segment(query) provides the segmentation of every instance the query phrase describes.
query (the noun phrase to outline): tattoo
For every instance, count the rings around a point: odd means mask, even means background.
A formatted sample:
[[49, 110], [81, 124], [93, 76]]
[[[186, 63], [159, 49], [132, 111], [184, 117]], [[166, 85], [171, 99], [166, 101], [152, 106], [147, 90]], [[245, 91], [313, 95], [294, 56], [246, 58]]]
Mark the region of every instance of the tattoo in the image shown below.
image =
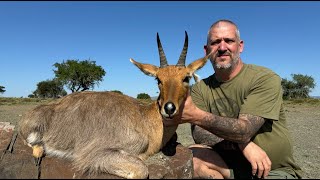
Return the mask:
[[213, 146], [218, 143], [219, 143], [224, 140], [223, 139], [208, 131], [198, 126], [194, 125], [191, 126], [192, 136], [196, 144], [204, 144], [209, 146]]
[[245, 143], [249, 141], [258, 131], [264, 123], [265, 121], [263, 117], [247, 114], [240, 114], [238, 119], [226, 117], [217, 116], [210, 113], [211, 114], [207, 113], [209, 114], [201, 121], [196, 124], [197, 125], [207, 130], [221, 138], [234, 142], [241, 143]]

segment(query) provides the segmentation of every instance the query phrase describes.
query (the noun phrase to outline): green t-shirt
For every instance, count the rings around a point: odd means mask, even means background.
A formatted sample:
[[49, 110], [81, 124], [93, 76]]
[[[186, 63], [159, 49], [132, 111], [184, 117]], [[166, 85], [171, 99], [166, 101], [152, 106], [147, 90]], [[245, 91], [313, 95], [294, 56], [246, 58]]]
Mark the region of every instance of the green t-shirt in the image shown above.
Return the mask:
[[292, 143], [290, 135], [286, 125], [286, 119], [283, 108], [281, 78], [271, 70], [264, 67], [248, 64], [244, 64], [244, 65], [240, 72], [231, 80], [224, 82], [218, 82], [213, 74], [210, 76], [193, 85], [191, 93], [193, 102], [201, 109], [219, 116], [234, 118], [238, 118], [239, 114], [249, 114], [259, 116], [265, 118], [266, 122], [251, 140], [264, 150], [272, 162], [272, 170], [277, 169], [282, 169], [290, 174], [295, 173], [299, 177], [301, 177], [301, 170], [299, 166], [297, 166], [293, 158]]

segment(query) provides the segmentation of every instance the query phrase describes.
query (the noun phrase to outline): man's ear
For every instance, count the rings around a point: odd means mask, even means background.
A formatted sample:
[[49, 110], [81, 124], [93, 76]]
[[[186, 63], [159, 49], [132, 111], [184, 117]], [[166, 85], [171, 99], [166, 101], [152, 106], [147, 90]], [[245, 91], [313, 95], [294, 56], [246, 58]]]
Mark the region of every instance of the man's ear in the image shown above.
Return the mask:
[[239, 52], [242, 53], [244, 48], [244, 41], [242, 40], [240, 40], [239, 47]]

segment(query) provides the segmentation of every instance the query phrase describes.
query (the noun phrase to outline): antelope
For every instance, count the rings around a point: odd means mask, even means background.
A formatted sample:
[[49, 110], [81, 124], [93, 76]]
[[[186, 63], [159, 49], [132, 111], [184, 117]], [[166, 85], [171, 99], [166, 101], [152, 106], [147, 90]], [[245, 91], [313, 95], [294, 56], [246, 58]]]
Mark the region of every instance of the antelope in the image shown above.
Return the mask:
[[162, 148], [176, 132], [177, 126], [164, 126], [161, 118], [165, 117], [170, 119], [179, 113], [179, 107], [184, 100], [189, 87], [189, 81], [192, 77], [196, 78], [195, 71], [203, 67], [207, 61], [209, 55], [199, 59], [185, 67], [185, 62], [188, 46], [188, 36], [185, 30], [185, 39], [184, 46], [177, 64], [175, 65], [168, 65], [160, 40], [158, 32], [157, 35], [157, 41], [160, 60], [160, 67], [153, 65], [140, 63], [130, 58], [131, 62], [147, 75], [155, 77], [158, 82], [159, 92], [158, 99], [150, 104], [142, 103], [138, 100], [129, 96], [107, 91], [103, 92], [86, 91], [73, 93], [61, 98], [46, 104], [40, 105], [26, 113], [18, 124], [19, 134], [23, 139], [26, 144], [33, 148], [33, 157], [38, 158], [48, 156], [62, 158], [71, 161], [74, 169], [81, 172], [90, 174], [107, 173], [129, 179], [132, 178], [137, 179], [148, 178], [148, 169], [144, 161], [149, 157], [159, 152]]

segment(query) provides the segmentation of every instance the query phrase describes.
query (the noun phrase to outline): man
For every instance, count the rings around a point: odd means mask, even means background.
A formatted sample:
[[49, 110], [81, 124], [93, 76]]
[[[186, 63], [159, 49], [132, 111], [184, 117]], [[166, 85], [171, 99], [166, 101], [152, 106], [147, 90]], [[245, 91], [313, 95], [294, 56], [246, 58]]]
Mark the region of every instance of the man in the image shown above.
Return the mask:
[[215, 73], [207, 78], [194, 85], [191, 90], [191, 96], [188, 96], [183, 106], [183, 111], [180, 117], [176, 117], [172, 120], [164, 119], [166, 125], [181, 123], [191, 123], [192, 127], [192, 133], [194, 140], [197, 144], [190, 147], [193, 152], [194, 176], [201, 178], [288, 178], [301, 178], [301, 169], [296, 164], [293, 158], [292, 143], [289, 132], [286, 126], [286, 121], [283, 108], [281, 78], [271, 70], [260, 66], [246, 64], [241, 60], [240, 55], [244, 48], [244, 43], [240, 38], [240, 34], [236, 24], [228, 20], [219, 20], [210, 27], [208, 34], [207, 43], [204, 47], [206, 54], [211, 53], [210, 59], [214, 69]]

